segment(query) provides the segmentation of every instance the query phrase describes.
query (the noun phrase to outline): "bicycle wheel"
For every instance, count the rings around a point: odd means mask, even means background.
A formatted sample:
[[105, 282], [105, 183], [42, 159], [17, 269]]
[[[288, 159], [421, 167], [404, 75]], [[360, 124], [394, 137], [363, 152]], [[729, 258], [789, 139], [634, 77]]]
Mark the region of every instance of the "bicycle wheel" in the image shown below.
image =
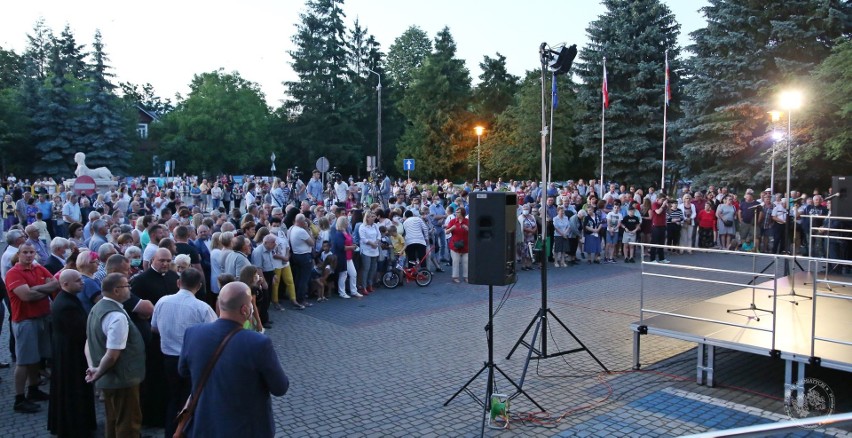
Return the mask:
[[431, 283], [432, 279], [432, 273], [428, 270], [423, 268], [417, 272], [416, 281], [418, 286], [425, 287]]
[[382, 277], [382, 283], [386, 288], [391, 289], [398, 287], [400, 283], [400, 277], [398, 273], [394, 271], [387, 271]]

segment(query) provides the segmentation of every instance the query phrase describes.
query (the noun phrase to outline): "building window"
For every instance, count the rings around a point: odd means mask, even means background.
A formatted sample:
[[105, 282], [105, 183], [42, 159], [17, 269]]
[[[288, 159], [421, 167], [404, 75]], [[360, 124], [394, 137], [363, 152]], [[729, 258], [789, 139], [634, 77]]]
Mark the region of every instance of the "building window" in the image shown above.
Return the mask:
[[137, 133], [139, 137], [143, 139], [147, 139], [148, 135], [148, 124], [143, 123], [139, 123], [137, 126]]

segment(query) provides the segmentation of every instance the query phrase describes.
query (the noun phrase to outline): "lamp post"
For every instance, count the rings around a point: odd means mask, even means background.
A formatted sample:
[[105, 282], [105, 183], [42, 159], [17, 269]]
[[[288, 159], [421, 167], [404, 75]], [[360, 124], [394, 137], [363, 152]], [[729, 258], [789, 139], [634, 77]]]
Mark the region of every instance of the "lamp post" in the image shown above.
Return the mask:
[[775, 188], [774, 184], [775, 176], [775, 155], [777, 143], [782, 137], [783, 139], [783, 135], [775, 129], [775, 125], [780, 119], [782, 113], [776, 110], [772, 110], [767, 113], [771, 116], [771, 120], [773, 123], [773, 132], [772, 136], [773, 140], [771, 155], [771, 171], [770, 192], [772, 197], [776, 196], [774, 190]]
[[376, 168], [381, 169], [381, 150], [382, 144], [381, 137], [382, 133], [381, 118], [381, 112], [382, 108], [381, 101], [381, 92], [382, 88], [381, 79], [381, 75], [373, 70], [367, 69], [368, 72], [375, 74], [378, 78], [378, 83], [376, 88], [377, 92], [377, 147]]
[[478, 139], [477, 148], [477, 184], [480, 180], [481, 150], [481, 137], [483, 133], [484, 129], [482, 126], [476, 126], [475, 131]]
[[788, 214], [790, 213], [792, 208], [791, 197], [791, 157], [792, 135], [791, 126], [792, 128], [792, 111], [800, 108], [802, 103], [802, 96], [800, 92], [796, 91], [785, 91], [780, 94], [779, 99], [781, 107], [787, 110], [788, 120], [787, 139], [787, 172], [786, 176], [787, 180], [786, 185], [786, 193]]

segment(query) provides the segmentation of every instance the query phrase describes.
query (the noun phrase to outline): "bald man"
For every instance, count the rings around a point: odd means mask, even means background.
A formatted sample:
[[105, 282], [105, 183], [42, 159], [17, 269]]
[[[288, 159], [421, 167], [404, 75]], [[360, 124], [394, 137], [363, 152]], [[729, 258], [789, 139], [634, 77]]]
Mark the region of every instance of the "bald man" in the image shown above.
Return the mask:
[[275, 428], [271, 407], [270, 395], [283, 396], [290, 385], [269, 338], [257, 332], [241, 329], [244, 323], [252, 317], [253, 309], [249, 287], [243, 282], [233, 282], [224, 286], [219, 293], [218, 302], [221, 317], [215, 322], [191, 327], [186, 330], [179, 363], [179, 371], [182, 376], [191, 378], [193, 389], [197, 384], [208, 362], [223, 339], [232, 331], [237, 331], [224, 349], [210, 375], [199, 401], [192, 421], [186, 437], [226, 436], [275, 436]]
[[48, 417], [48, 429], [52, 434], [60, 436], [90, 436], [96, 428], [95, 404], [93, 387], [80, 377], [85, 376], [87, 365], [85, 356], [87, 312], [76, 296], [83, 288], [83, 278], [78, 271], [69, 269], [62, 272], [59, 277], [60, 291], [53, 303], [51, 313], [53, 371], [51, 375]]

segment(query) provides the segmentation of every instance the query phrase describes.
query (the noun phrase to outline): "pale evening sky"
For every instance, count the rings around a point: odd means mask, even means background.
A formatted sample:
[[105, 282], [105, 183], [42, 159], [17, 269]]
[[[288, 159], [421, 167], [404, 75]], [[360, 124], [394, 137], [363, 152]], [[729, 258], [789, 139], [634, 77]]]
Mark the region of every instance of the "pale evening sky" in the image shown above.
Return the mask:
[[[160, 96], [170, 97], [177, 93], [187, 94], [192, 75], [223, 68], [227, 71], [239, 71], [243, 78], [258, 83], [271, 106], [277, 107], [285, 96], [282, 81], [295, 79], [287, 52], [293, 49], [291, 38], [305, 3], [300, 0], [249, 0], [244, 2], [159, 0], [131, 3], [100, 0], [40, 0], [8, 3], [0, 17], [0, 46], [21, 53], [26, 47], [26, 35], [40, 16], [57, 36], [68, 22], [78, 41], [90, 48], [95, 29], [100, 29], [116, 82], [151, 83]], [[541, 42], [577, 44], [580, 50], [585, 46], [587, 25], [605, 11], [598, 1], [558, 0], [491, 1], [475, 0], [348, 0], [343, 4], [348, 27], [356, 18], [376, 37], [385, 53], [396, 38], [411, 25], [417, 25], [432, 36], [448, 25], [457, 45], [457, 56], [465, 60], [474, 84], [478, 82], [479, 68], [483, 55], [495, 56], [496, 51], [506, 56], [509, 72], [518, 75], [538, 67], [538, 47]], [[706, 24], [698, 9], [708, 4], [706, 0], [665, 0], [681, 25], [680, 46], [689, 45], [688, 33]]]

